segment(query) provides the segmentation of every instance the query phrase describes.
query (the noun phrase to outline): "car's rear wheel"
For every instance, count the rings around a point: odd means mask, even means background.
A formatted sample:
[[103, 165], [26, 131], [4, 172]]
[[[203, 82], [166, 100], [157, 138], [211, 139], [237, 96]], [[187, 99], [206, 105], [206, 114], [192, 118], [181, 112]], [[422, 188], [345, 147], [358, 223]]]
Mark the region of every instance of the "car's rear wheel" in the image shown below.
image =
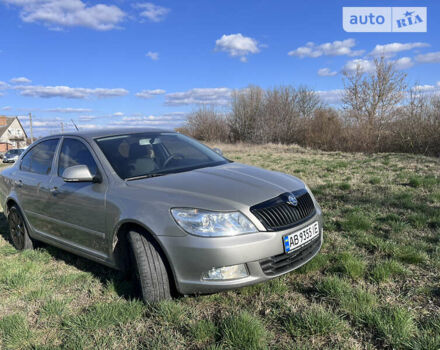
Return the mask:
[[14, 246], [18, 250], [33, 249], [33, 243], [28, 233], [24, 219], [20, 211], [17, 206], [13, 205], [9, 210], [8, 217], [8, 221], [11, 240]]
[[138, 282], [140, 286], [141, 292], [144, 302], [148, 303], [155, 302], [171, 298], [170, 281], [166, 266], [165, 258], [161, 252], [156, 242], [154, 242], [148, 235], [135, 231], [130, 231], [128, 234], [133, 261], [133, 268]]

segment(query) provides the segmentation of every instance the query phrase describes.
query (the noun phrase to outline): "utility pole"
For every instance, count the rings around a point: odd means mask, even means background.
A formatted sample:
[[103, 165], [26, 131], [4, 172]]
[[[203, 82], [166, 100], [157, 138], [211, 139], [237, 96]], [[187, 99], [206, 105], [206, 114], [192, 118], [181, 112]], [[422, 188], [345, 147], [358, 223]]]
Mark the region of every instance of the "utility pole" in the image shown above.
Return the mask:
[[62, 121], [61, 124], [61, 133], [64, 133], [64, 126]]
[[32, 144], [34, 140], [33, 135], [32, 120], [32, 115], [33, 114], [29, 113], [30, 129], [31, 138], [31, 142]]

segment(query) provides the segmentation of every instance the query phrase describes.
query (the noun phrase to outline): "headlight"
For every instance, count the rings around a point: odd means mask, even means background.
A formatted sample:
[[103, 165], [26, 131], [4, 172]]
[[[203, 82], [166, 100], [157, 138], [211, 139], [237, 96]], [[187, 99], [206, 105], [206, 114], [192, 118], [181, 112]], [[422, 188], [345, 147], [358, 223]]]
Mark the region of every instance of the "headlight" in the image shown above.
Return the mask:
[[175, 208], [171, 210], [172, 215], [180, 227], [182, 227], [186, 232], [200, 236], [213, 237], [232, 236], [249, 233], [257, 232], [256, 228], [248, 218], [239, 212], [217, 212], [198, 209], [186, 208]]

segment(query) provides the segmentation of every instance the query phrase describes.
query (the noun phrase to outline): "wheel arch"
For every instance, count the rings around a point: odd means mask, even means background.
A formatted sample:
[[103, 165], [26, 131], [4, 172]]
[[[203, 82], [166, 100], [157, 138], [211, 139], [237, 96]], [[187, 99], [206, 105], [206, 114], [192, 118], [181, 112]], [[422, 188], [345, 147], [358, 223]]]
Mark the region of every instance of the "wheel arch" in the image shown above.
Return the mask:
[[7, 216], [10, 208], [12, 207], [10, 206], [16, 205], [21, 212], [23, 213], [23, 211], [18, 203], [17, 199], [13, 197], [8, 197], [5, 203], [4, 213], [6, 217]]
[[115, 229], [112, 241], [112, 251], [117, 267], [124, 271], [128, 271], [130, 263], [129, 256], [129, 251], [128, 232], [132, 230], [145, 234], [153, 243], [158, 250], [160, 255], [163, 259], [170, 279], [170, 286], [173, 292], [177, 292], [177, 281], [174, 270], [172, 267], [168, 253], [152, 230], [142, 223], [136, 220], [127, 219], [119, 223]]

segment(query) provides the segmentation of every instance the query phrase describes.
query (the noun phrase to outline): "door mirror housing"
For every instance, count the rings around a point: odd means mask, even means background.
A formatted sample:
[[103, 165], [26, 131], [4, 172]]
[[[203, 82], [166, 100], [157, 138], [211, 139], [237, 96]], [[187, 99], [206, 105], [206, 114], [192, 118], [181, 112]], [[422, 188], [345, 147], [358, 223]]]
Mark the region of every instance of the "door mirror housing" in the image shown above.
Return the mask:
[[98, 177], [92, 175], [87, 165], [74, 165], [76, 166], [72, 166], [65, 169], [62, 175], [64, 181], [67, 182], [97, 182], [98, 178]]
[[222, 150], [216, 147], [214, 148], [212, 148], [212, 150], [221, 156], [223, 156], [223, 154]]

